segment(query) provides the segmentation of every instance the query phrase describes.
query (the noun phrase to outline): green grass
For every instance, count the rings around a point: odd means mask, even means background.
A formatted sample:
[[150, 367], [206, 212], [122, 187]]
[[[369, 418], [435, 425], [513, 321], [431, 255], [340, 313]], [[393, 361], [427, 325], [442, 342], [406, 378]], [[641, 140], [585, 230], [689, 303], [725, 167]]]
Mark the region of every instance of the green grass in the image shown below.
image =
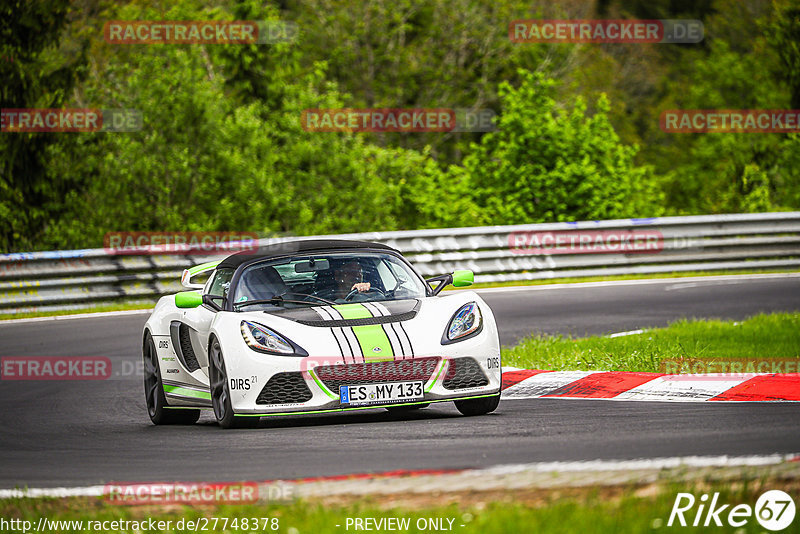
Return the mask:
[[800, 313], [777, 313], [754, 316], [744, 321], [698, 320], [680, 320], [665, 328], [651, 329], [639, 334], [613, 338], [595, 336], [577, 339], [563, 336], [536, 335], [525, 339], [515, 347], [503, 349], [503, 364], [528, 369], [567, 370], [640, 371], [659, 372], [662, 360], [723, 359], [768, 359], [789, 358], [800, 360]]
[[[463, 499], [454, 504], [437, 504], [448, 501], [447, 495], [427, 496], [424, 506], [396, 506], [385, 498], [380, 502], [373, 499], [359, 499], [337, 504], [301, 501], [288, 504], [190, 507], [186, 506], [136, 507], [115, 506], [98, 500], [74, 499], [64, 500], [40, 499], [16, 499], [0, 501], [0, 517], [24, 519], [36, 524], [40, 516], [53, 520], [141, 520], [149, 518], [172, 521], [172, 527], [163, 532], [194, 532], [188, 528], [178, 529], [174, 527], [179, 520], [190, 521], [205, 517], [228, 518], [229, 524], [227, 532], [245, 532], [242, 528], [229, 527], [234, 518], [278, 518], [278, 532], [291, 534], [356, 532], [352, 527], [346, 528], [348, 518], [410, 518], [411, 528], [399, 532], [421, 532], [415, 525], [418, 519], [444, 518], [453, 520], [453, 533], [500, 534], [534, 532], [538, 534], [593, 533], [709, 532], [735, 532], [731, 527], [698, 529], [666, 526], [677, 492], [692, 492], [698, 497], [703, 493], [720, 492], [719, 503], [754, 505], [759, 494], [765, 490], [782, 488], [791, 492], [797, 485], [788, 481], [794, 488], [786, 487], [782, 482], [756, 480], [743, 483], [668, 484], [643, 491], [638, 486], [544, 490], [515, 490], [496, 495], [471, 492], [460, 495]], [[760, 532], [755, 518], [750, 518], [746, 531]], [[221, 521], [213, 531], [209, 522], [208, 532], [223, 532]], [[79, 532], [73, 528], [63, 528], [57, 532]], [[262, 531], [260, 522], [258, 532], [273, 532], [269, 528]], [[691, 523], [695, 515], [686, 514]], [[143, 528], [140, 532], [154, 532]]]

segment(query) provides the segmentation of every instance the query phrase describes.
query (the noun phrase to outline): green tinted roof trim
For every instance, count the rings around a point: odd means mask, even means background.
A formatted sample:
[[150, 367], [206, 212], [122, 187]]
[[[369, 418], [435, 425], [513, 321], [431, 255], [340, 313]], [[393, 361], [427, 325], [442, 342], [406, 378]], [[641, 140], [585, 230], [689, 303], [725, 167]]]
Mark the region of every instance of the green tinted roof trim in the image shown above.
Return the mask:
[[216, 268], [222, 260], [215, 261], [204, 263], [188, 269], [190, 276], [194, 276], [203, 272]]

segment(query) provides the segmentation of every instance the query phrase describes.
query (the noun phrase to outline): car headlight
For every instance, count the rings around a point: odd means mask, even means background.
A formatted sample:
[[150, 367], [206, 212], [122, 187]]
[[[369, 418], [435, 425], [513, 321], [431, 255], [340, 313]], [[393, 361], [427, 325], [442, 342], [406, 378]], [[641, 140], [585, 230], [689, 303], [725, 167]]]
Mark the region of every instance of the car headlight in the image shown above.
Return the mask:
[[247, 321], [241, 321], [241, 331], [244, 339], [248, 346], [255, 350], [273, 354], [292, 355], [297, 353], [292, 343], [270, 329], [262, 325]]
[[459, 309], [451, 319], [448, 327], [442, 342], [445, 343], [452, 342], [470, 337], [480, 332], [482, 325], [482, 316], [479, 308], [475, 302], [470, 302]]

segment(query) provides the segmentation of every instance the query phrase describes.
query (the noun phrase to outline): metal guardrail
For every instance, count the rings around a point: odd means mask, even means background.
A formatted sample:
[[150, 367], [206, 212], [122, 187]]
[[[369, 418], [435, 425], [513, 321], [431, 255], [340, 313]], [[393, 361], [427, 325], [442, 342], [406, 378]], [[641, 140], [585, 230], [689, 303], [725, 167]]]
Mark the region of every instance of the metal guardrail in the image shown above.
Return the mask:
[[[462, 269], [474, 270], [476, 282], [520, 281], [555, 278], [718, 270], [765, 269], [800, 269], [800, 212], [720, 215], [557, 223], [344, 234], [333, 236], [309, 236], [263, 240], [270, 242], [327, 237], [381, 242], [398, 249], [427, 277]], [[0, 313], [17, 313], [81, 308], [103, 303], [140, 301], [151, 302], [158, 296], [181, 290], [180, 276], [183, 269], [221, 256], [195, 255], [134, 256], [117, 254], [105, 249], [0, 254]], [[623, 235], [633, 232], [647, 232], [661, 236], [658, 249], [645, 252], [583, 252], [564, 248], [556, 252], [514, 248], [515, 236], [551, 233], [566, 235], [617, 232]]]

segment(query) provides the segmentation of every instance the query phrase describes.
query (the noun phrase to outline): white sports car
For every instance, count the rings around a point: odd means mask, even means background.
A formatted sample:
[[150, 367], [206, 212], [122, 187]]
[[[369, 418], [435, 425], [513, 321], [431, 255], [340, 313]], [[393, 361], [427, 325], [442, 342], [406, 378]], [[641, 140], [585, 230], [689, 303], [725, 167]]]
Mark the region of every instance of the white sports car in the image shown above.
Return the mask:
[[[453, 401], [463, 415], [491, 413], [498, 406], [501, 384], [500, 346], [495, 319], [487, 304], [473, 291], [461, 291], [442, 296], [440, 292], [449, 283], [459, 288], [473, 284], [473, 272], [464, 270], [426, 280], [394, 249], [377, 243], [333, 240], [298, 240], [240, 252], [220, 261], [208, 263], [183, 271], [182, 284], [191, 290], [160, 298], [143, 331], [144, 387], [149, 416], [154, 424], [191, 424], [198, 420], [201, 408], [211, 408], [223, 428], [254, 426], [262, 416], [336, 412], [380, 407], [399, 411], [423, 408], [434, 402]], [[205, 284], [192, 283], [192, 278], [211, 272]]]

